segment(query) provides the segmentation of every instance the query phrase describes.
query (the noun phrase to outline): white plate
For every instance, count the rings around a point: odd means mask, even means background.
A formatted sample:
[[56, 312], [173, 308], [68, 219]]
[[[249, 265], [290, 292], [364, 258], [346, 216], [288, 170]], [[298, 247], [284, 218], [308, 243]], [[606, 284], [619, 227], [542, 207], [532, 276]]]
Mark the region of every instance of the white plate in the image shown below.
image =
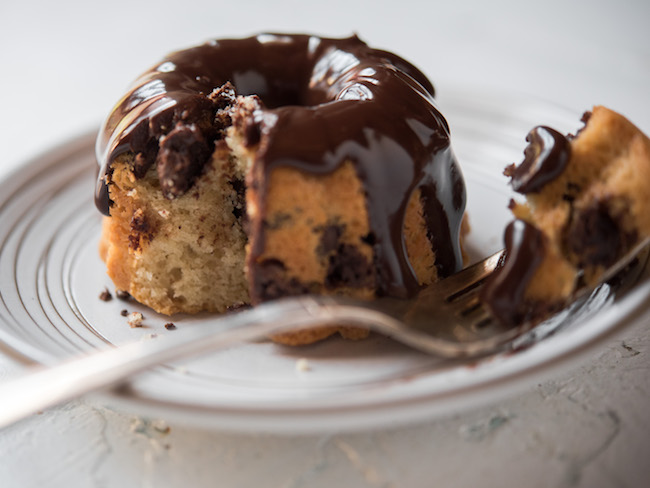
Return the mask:
[[[384, 426], [425, 419], [492, 402], [578, 359], [643, 314], [650, 295], [650, 284], [644, 279], [632, 292], [615, 300], [606, 288], [573, 315], [570, 323], [548, 337], [542, 332], [532, 345], [516, 352], [472, 362], [447, 361], [429, 357], [376, 335], [360, 343], [333, 339], [309, 347], [287, 348], [264, 341], [225, 350], [186, 364], [166, 365], [133, 380], [128, 387], [101, 395], [101, 401], [130, 411], [225, 429], [260, 430], [288, 433]], [[96, 251], [101, 219], [92, 201], [96, 164], [94, 158], [94, 135], [85, 135], [31, 161], [0, 184], [0, 341], [13, 353], [28, 361], [51, 363], [100, 346], [150, 338], [152, 334], [175, 334], [163, 327], [170, 320], [132, 302], [102, 301], [97, 297], [105, 287], [113, 290]], [[472, 226], [468, 246], [475, 257], [487, 255], [501, 247], [501, 233], [509, 216], [506, 207], [511, 196], [501, 170], [508, 164], [520, 160], [527, 131], [535, 125], [546, 124], [567, 132], [577, 130], [579, 115], [536, 100], [472, 93], [458, 93], [444, 98], [444, 109], [452, 128], [454, 145], [466, 178], [469, 193], [468, 208]], [[131, 329], [119, 311], [142, 311], [146, 327]], [[178, 328], [199, 326], [209, 315], [173, 317]], [[295, 366], [304, 357], [310, 368], [305, 372]]]

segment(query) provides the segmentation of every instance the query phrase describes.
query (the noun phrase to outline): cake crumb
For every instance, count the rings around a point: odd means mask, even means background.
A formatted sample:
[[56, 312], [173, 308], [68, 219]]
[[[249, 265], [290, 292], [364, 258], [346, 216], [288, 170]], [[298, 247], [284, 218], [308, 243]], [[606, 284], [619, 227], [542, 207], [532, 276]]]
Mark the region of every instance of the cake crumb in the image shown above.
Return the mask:
[[165, 329], [170, 330], [175, 330], [177, 328], [175, 324], [170, 322], [164, 325]]
[[112, 295], [106, 287], [100, 294], [99, 297], [100, 300], [107, 302], [111, 300], [112, 300]]
[[225, 313], [229, 313], [247, 310], [253, 307], [248, 303], [242, 302], [238, 302], [228, 306]]
[[128, 317], [128, 323], [132, 329], [133, 328], [141, 327], [144, 317], [142, 313], [138, 312], [132, 312]]
[[167, 425], [165, 421], [161, 420], [152, 420], [151, 423], [152, 428], [156, 431], [162, 434], [168, 434], [171, 430], [171, 428]]
[[142, 419], [138, 418], [133, 418], [130, 427], [131, 432], [134, 433], [144, 434], [146, 430], [145, 429], [145, 423]]
[[[171, 429], [165, 421], [156, 419], [150, 420], [139, 418], [133, 418], [129, 429], [133, 433], [142, 435], [149, 439], [153, 440], [159, 437], [159, 435], [166, 435], [170, 433]], [[167, 449], [170, 447], [168, 443], [165, 447]]]
[[311, 370], [311, 366], [306, 358], [301, 358], [296, 361], [296, 371], [302, 372], [306, 372]]

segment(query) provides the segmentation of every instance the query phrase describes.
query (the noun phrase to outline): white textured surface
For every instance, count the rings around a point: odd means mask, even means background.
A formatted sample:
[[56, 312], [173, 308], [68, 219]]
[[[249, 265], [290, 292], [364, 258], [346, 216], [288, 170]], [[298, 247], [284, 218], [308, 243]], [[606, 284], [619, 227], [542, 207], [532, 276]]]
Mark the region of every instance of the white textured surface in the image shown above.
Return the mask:
[[[623, 113], [649, 133], [650, 39], [650, 4], [644, 1], [452, 2], [434, 7], [433, 2], [278, 1], [200, 2], [91, 2], [64, 1], [0, 3], [0, 176], [34, 154], [98, 123], [132, 78], [166, 52], [214, 37], [247, 35], [260, 30], [306, 31], [335, 36], [357, 32], [371, 44], [394, 50], [419, 65], [433, 79], [444, 105], [444, 87], [479, 84], [542, 97], [578, 111], [600, 102]], [[647, 487], [650, 445], [650, 323], [643, 324], [612, 341], [578, 367], [497, 405], [406, 428], [292, 438], [202, 431], [116, 413], [83, 400], [34, 416], [0, 433], [0, 487], [89, 486], [105, 487], [224, 486], [333, 487], [518, 486]], [[0, 356], [0, 379], [20, 370], [8, 357]]]

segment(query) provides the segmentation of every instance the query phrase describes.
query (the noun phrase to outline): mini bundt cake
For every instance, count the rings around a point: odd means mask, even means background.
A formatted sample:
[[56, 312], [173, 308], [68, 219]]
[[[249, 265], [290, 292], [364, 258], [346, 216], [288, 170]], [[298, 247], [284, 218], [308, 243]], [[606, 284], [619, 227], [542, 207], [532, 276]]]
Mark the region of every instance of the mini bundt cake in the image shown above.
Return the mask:
[[604, 270], [650, 234], [650, 194], [646, 188], [650, 177], [650, 139], [624, 117], [602, 106], [598, 106], [583, 116], [584, 127], [574, 136], [565, 136], [548, 127], [538, 126], [528, 134], [524, 160], [520, 165], [507, 167], [505, 174], [510, 177], [513, 189], [526, 196], [524, 202], [510, 202], [515, 219], [505, 230], [505, 259], [488, 281], [482, 291], [483, 300], [494, 316], [504, 323], [514, 325], [537, 322], [566, 305], [580, 281], [592, 286], [598, 283]]
[[[450, 146], [448, 125], [433, 101], [434, 89], [422, 72], [395, 54], [370, 48], [358, 38], [326, 39], [312, 36], [266, 34], [246, 39], [214, 41], [172, 54], [141, 76], [109, 115], [98, 137], [97, 152], [100, 168], [96, 193], [97, 205], [105, 215], [100, 251], [114, 285], [159, 312], [166, 314], [206, 311], [221, 312], [241, 303], [255, 304], [285, 296], [310, 293], [341, 294], [370, 299], [382, 295], [401, 297], [411, 296], [421, 287], [462, 268], [460, 236], [465, 204], [465, 184]], [[338, 332], [347, 337], [363, 337], [367, 332], [342, 326], [317, 329], [275, 338], [281, 342], [304, 345]]]

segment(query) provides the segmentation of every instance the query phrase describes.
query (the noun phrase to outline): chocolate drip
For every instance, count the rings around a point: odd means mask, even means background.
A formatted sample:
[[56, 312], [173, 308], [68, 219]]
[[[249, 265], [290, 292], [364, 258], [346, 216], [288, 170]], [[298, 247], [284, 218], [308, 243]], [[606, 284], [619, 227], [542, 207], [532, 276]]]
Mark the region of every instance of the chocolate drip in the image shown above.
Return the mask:
[[570, 156], [570, 143], [568, 139], [556, 130], [543, 126], [538, 126], [531, 130], [526, 138], [529, 143], [524, 152], [525, 157], [522, 163], [516, 167], [509, 167], [505, 174], [512, 177], [511, 183], [514, 190], [523, 194], [538, 192], [545, 185], [559, 176], [565, 168]]
[[[402, 232], [407, 203], [415, 190], [420, 189], [423, 198], [425, 217], [433, 238], [436, 263], [442, 277], [458, 270], [462, 264], [459, 242], [460, 225], [465, 205], [465, 189], [461, 174], [449, 145], [449, 127], [433, 101], [434, 87], [417, 68], [394, 54], [370, 48], [355, 36], [347, 39], [327, 39], [304, 35], [277, 35], [266, 34], [246, 39], [213, 41], [201, 46], [172, 54], [152, 70], [144, 74], [108, 118], [98, 139], [98, 157], [101, 165], [96, 196], [97, 205], [106, 215], [110, 212], [105, 180], [115, 158], [126, 151], [138, 152], [133, 137], [139, 124], [145, 124], [150, 138], [145, 147], [153, 148], [140, 157], [147, 161], [159, 156], [156, 143], [173, 129], [188, 135], [191, 131], [179, 128], [179, 124], [193, 123], [209, 148], [218, 134], [205, 120], [214, 120], [218, 108], [209, 95], [218, 87], [230, 81], [240, 95], [257, 95], [263, 103], [246, 138], [261, 142], [252, 170], [263, 197], [268, 174], [278, 166], [291, 166], [306, 172], [320, 174], [332, 172], [346, 160], [353, 163], [366, 191], [373, 243], [380, 281], [379, 293], [402, 296], [414, 293], [419, 287], [407, 257]], [[251, 250], [251, 264], [262, 254], [264, 225], [261, 221], [251, 223], [262, 237]], [[188, 165], [188, 173], [196, 174], [201, 163], [196, 158]], [[175, 153], [184, 154], [178, 147]]]
[[523, 323], [528, 319], [532, 309], [526, 306], [524, 293], [544, 257], [545, 251], [545, 237], [542, 232], [532, 225], [522, 220], [516, 219], [508, 225], [505, 232], [505, 254], [497, 269], [491, 275], [481, 291], [480, 297], [495, 318], [504, 324], [514, 327]]

